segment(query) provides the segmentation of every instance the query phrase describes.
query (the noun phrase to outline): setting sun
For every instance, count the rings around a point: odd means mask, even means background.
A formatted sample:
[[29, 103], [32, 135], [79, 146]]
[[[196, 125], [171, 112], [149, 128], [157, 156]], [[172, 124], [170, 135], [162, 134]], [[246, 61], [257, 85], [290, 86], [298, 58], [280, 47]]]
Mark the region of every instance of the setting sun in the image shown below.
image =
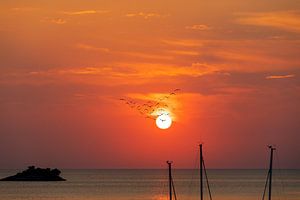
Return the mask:
[[163, 129], [167, 129], [171, 126], [172, 122], [172, 120], [170, 116], [168, 115], [170, 114], [165, 113], [160, 115], [159, 115], [156, 120], [156, 124], [158, 128]]

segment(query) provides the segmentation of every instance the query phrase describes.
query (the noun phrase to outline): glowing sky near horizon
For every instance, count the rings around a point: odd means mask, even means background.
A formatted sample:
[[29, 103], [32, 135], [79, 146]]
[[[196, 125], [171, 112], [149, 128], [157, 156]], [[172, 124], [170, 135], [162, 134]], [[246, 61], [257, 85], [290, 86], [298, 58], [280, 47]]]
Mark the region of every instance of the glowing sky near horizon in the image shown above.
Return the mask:
[[[300, 5], [298, 1], [288, 0], [263, 1], [259, 0], [212, 0], [208, 1], [190, 0], [168, 0], [160, 1], [144, 0], [100, 1], [56, 0], [45, 2], [30, 0], [13, 1], [3, 0], [0, 5], [0, 168], [19, 168], [29, 165], [69, 168], [154, 168], [165, 167], [165, 160], [173, 160], [175, 167], [186, 168], [193, 167], [198, 142], [204, 142], [207, 167], [217, 168], [264, 168], [268, 161], [268, 144], [277, 144], [281, 167], [300, 168], [299, 152], [300, 130]], [[168, 100], [173, 123], [169, 129], [163, 130], [157, 128], [154, 120], [140, 116], [136, 111], [121, 103], [118, 99], [124, 97], [143, 102], [159, 98], [176, 88], [181, 88], [181, 93]]]

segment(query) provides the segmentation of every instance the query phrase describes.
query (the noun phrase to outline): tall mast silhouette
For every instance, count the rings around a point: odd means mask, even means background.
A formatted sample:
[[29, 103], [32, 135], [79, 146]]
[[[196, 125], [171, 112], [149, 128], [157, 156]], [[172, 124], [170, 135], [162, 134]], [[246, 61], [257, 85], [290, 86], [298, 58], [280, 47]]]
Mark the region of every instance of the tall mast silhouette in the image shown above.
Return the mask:
[[172, 161], [167, 161], [169, 173], [169, 199], [172, 200], [172, 178], [171, 169]]
[[169, 173], [169, 200], [172, 200], [172, 196], [174, 193], [174, 199], [177, 200], [177, 198], [174, 184], [172, 176], [172, 163], [174, 162], [170, 161], [167, 161]]
[[264, 200], [265, 194], [267, 188], [267, 184], [269, 187], [268, 196], [268, 200], [271, 200], [272, 198], [272, 180], [273, 164], [273, 151], [277, 149], [275, 148], [271, 145], [269, 146], [268, 146], [270, 150], [270, 163], [268, 172], [266, 181], [263, 194], [262, 200]]
[[269, 181], [269, 193], [268, 200], [271, 200], [272, 186], [272, 172], [273, 168], [272, 170], [273, 166], [273, 151], [276, 149], [271, 146], [269, 146], [271, 152], [270, 155], [270, 159], [269, 174], [270, 174]]
[[203, 200], [203, 157], [202, 148], [202, 144], [199, 145], [200, 149], [200, 200]]
[[205, 178], [210, 200], [212, 200], [212, 196], [211, 194], [210, 187], [209, 183], [206, 169], [204, 160], [203, 155], [203, 150], [202, 146], [204, 145], [200, 144], [199, 146], [200, 150], [200, 200], [203, 200], [203, 185], [204, 187], [203, 182], [203, 170], [204, 172]]

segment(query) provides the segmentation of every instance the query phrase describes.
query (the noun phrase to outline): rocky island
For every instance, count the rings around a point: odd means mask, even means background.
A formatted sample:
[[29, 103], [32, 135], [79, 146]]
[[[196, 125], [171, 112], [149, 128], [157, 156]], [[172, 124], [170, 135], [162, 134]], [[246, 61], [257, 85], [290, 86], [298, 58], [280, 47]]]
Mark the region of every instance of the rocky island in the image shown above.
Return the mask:
[[51, 170], [50, 168], [43, 169], [41, 168], [35, 168], [35, 166], [29, 166], [28, 169], [20, 173], [15, 174], [17, 175], [7, 177], [2, 179], [0, 179], [0, 181], [65, 181], [65, 179], [59, 176], [61, 172], [60, 170], [56, 169], [56, 168]]

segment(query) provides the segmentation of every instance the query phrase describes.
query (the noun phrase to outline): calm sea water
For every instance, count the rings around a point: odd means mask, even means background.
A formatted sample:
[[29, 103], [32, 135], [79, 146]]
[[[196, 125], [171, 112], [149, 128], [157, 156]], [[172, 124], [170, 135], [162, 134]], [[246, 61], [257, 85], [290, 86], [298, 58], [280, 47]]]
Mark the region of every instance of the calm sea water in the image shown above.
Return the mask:
[[[110, 200], [163, 200], [168, 199], [168, 188], [167, 181], [168, 175], [167, 170], [62, 170], [62, 176], [68, 180], [64, 182], [0, 182], [0, 200], [15, 200], [19, 199], [26, 200]], [[244, 200], [258, 200], [262, 198], [266, 175], [266, 170], [208, 170], [208, 173], [213, 199], [222, 200], [233, 200], [237, 199]], [[274, 173], [273, 199], [290, 200], [300, 200], [300, 170], [276, 170]], [[178, 200], [190, 200], [199, 199], [199, 173], [195, 170], [173, 170], [174, 182]], [[0, 177], [4, 177], [10, 175], [15, 174], [18, 170], [0, 170]], [[207, 195], [207, 190], [204, 199], [209, 199]]]

